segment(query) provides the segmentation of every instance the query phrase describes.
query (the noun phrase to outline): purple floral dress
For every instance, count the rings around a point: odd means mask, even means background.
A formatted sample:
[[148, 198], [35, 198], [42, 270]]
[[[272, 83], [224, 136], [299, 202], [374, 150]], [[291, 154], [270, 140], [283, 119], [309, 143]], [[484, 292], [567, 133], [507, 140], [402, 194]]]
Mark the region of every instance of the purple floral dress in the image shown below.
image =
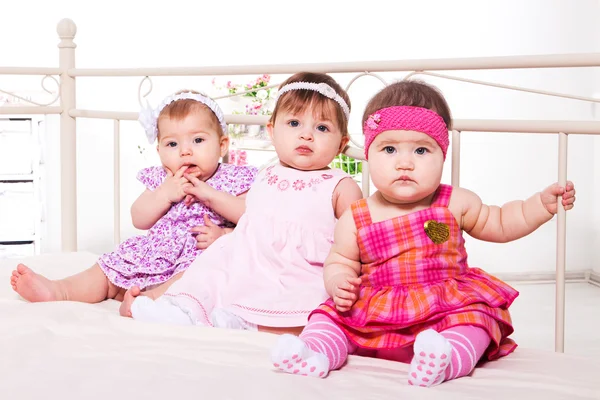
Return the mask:
[[[189, 228], [204, 224], [204, 215], [207, 214], [212, 221], [222, 227], [234, 227], [235, 225], [197, 201], [189, 207], [180, 202], [173, 205], [167, 213], [157, 221], [145, 236], [135, 236], [121, 243], [114, 252], [103, 254], [97, 262], [110, 281], [116, 286], [127, 289], [133, 286], [146, 287], [163, 283], [176, 274], [187, 269], [190, 264], [203, 250], [196, 249], [196, 241]], [[256, 167], [221, 164], [216, 172], [206, 183], [217, 190], [236, 195], [246, 192], [254, 181], [257, 171]], [[166, 177], [166, 173], [162, 165], [141, 170], [136, 177], [150, 190], [154, 190], [161, 185]]]

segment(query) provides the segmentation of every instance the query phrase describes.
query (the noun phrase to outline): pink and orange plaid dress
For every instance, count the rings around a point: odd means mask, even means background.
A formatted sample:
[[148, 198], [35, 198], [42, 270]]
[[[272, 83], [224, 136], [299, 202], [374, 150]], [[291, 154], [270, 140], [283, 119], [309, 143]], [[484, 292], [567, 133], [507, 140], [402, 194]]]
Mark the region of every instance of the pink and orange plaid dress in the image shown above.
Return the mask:
[[[467, 255], [461, 230], [453, 215], [447, 207], [453, 187], [441, 184], [435, 195], [430, 208], [376, 223], [372, 222], [366, 199], [354, 203], [351, 208], [357, 229], [357, 236], [362, 266], [362, 284], [358, 300], [350, 311], [339, 314], [331, 298], [314, 311], [329, 315], [345, 332], [349, 340], [361, 349], [383, 350], [404, 348], [413, 344], [417, 334], [426, 329], [431, 328], [439, 332], [457, 325], [474, 325], [486, 329], [492, 340], [486, 354], [489, 360], [510, 354], [517, 346], [508, 336], [513, 332], [508, 308], [518, 295], [517, 291], [505, 283], [477, 268], [470, 268], [467, 264]], [[425, 223], [432, 220], [449, 226], [449, 238], [444, 242], [438, 245], [426, 234], [424, 227]]]

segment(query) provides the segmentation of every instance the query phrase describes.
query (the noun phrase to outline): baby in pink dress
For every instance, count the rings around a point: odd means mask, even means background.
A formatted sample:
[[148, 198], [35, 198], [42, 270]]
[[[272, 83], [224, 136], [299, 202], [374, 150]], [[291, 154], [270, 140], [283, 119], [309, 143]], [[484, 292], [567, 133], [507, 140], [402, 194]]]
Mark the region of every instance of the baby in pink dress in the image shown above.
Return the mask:
[[160, 285], [187, 269], [193, 260], [218, 237], [230, 231], [244, 211], [244, 197], [255, 177], [256, 168], [221, 164], [218, 160], [227, 152], [228, 140], [222, 111], [212, 99], [195, 92], [182, 92], [166, 98], [157, 109], [142, 110], [140, 120], [145, 128], [150, 143], [158, 142], [157, 149], [162, 166], [142, 169], [137, 177], [147, 188], [134, 203], [131, 210], [133, 223], [138, 229], [149, 229], [147, 236], [135, 236], [120, 244], [114, 252], [102, 255], [94, 266], [76, 275], [57, 281], [51, 281], [21, 264], [13, 271], [11, 282], [13, 289], [26, 299], [33, 302], [65, 300], [95, 303], [110, 298], [121, 300], [126, 290], [133, 287], [139, 290], [151, 286], [163, 291]]
[[233, 233], [220, 238], [191, 264], [189, 269], [159, 299], [150, 291], [133, 302], [131, 310], [134, 319], [181, 324], [263, 330], [272, 332], [291, 331], [306, 324], [309, 313], [328, 297], [322, 283], [323, 264], [332, 244], [335, 222], [348, 206], [362, 196], [359, 186], [345, 173], [328, 167], [336, 155], [342, 151], [348, 142], [347, 128], [349, 109], [348, 95], [334, 80], [325, 74], [300, 73], [291, 77], [281, 86], [277, 103], [271, 120], [267, 127], [280, 162], [261, 171], [246, 198], [246, 210]]

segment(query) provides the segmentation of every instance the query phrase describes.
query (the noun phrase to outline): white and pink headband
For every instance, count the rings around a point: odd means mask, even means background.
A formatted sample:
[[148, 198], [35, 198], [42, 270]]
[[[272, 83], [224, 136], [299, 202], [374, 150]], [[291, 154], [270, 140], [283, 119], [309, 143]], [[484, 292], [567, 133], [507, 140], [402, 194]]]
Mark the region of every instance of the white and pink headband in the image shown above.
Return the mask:
[[178, 100], [189, 99], [197, 101], [207, 106], [216, 116], [221, 126], [224, 135], [227, 135], [227, 125], [225, 122], [224, 114], [222, 110], [216, 102], [207, 96], [189, 92], [186, 92], [166, 97], [154, 110], [149, 104], [139, 112], [138, 120], [144, 128], [147, 137], [150, 144], [153, 144], [158, 135], [157, 121], [161, 111], [169, 104]]
[[337, 102], [340, 106], [348, 121], [350, 115], [350, 111], [349, 107], [344, 99], [336, 92], [334, 88], [325, 83], [299, 82], [293, 82], [283, 86], [278, 92], [278, 97], [279, 97], [286, 92], [294, 90], [310, 90], [315, 91], [326, 97], [331, 99]]
[[377, 135], [385, 131], [395, 130], [416, 131], [426, 134], [435, 140], [442, 150], [445, 159], [449, 143], [449, 138], [448, 129], [442, 117], [433, 111], [422, 107], [404, 106], [394, 106], [381, 109], [370, 115], [364, 123], [363, 128], [365, 139], [364, 149], [366, 158], [368, 159], [368, 151], [370, 146]]

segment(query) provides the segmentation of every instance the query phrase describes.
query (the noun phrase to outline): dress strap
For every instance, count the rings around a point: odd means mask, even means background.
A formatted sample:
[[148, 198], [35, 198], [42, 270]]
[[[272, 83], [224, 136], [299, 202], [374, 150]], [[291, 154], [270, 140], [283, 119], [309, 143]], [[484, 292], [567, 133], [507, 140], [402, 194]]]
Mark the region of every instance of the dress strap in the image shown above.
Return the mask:
[[440, 184], [434, 196], [431, 206], [448, 207], [453, 188], [452, 185]]
[[372, 223], [371, 217], [366, 198], [363, 198], [351, 204], [351, 209], [353, 217], [357, 230], [365, 226], [371, 225]]

